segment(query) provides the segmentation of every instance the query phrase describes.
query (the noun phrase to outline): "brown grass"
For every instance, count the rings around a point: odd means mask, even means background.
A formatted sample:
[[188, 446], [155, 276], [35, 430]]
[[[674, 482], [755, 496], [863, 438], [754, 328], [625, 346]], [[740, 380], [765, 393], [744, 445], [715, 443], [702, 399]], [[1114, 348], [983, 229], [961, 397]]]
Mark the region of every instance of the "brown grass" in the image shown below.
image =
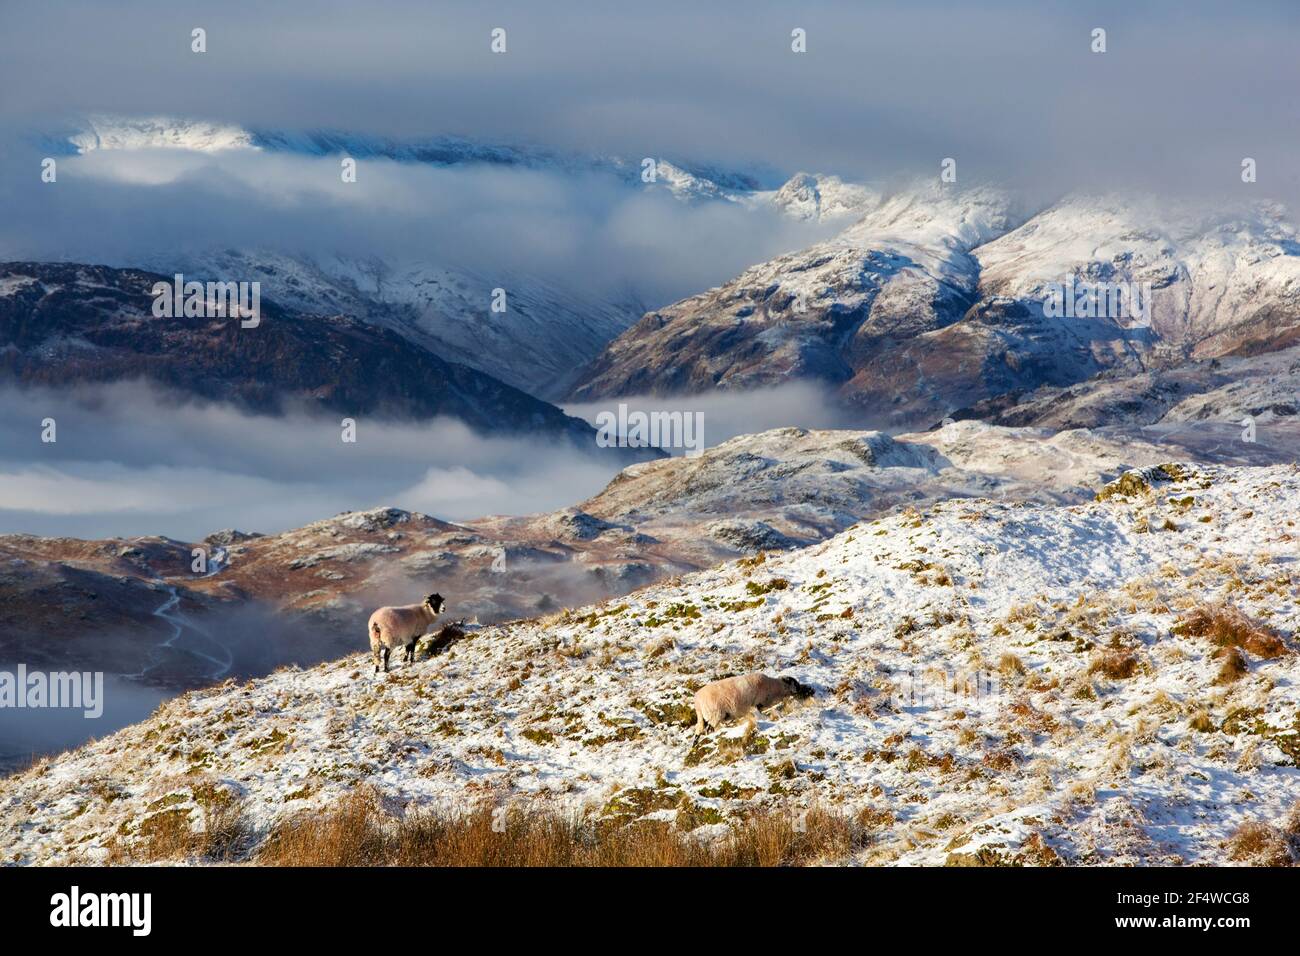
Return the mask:
[[1223, 661], [1216, 679], [1217, 684], [1226, 684], [1234, 682], [1246, 674], [1249, 670], [1249, 662], [1239, 647], [1224, 647], [1219, 653]]
[[549, 809], [496, 810], [485, 804], [458, 818], [432, 814], [411, 814], [401, 820], [384, 815], [373, 792], [361, 788], [326, 812], [300, 815], [276, 827], [253, 862], [279, 866], [455, 866], [496, 867], [569, 866], [590, 867], [617, 866], [779, 866], [843, 860], [866, 839], [862, 827], [846, 817], [816, 809], [801, 813], [782, 811], [760, 812], [738, 823], [730, 835], [712, 843], [696, 839], [664, 822], [641, 821], [623, 825], [599, 821], [590, 822]]
[[1232, 605], [1214, 604], [1197, 606], [1181, 616], [1173, 629], [1175, 634], [1206, 638], [1219, 647], [1238, 647], [1260, 658], [1275, 658], [1287, 653], [1288, 649], [1281, 637], [1271, 629], [1248, 616]]
[[998, 665], [998, 671], [1004, 677], [1008, 679], [1026, 674], [1026, 667], [1019, 657], [1010, 653], [1004, 653], [999, 660]]
[[1286, 837], [1278, 828], [1262, 822], [1248, 822], [1240, 826], [1228, 840], [1229, 857], [1234, 860], [1267, 866], [1290, 866], [1292, 861]]
[[1242, 824], [1228, 840], [1226, 845], [1231, 859], [1256, 865], [1271, 866], [1293, 866], [1300, 862], [1300, 801], [1297, 801], [1286, 816], [1276, 826], [1259, 821], [1253, 821]]
[[996, 771], [1009, 771], [1015, 767], [1018, 759], [1018, 754], [1011, 748], [1004, 747], [998, 749], [987, 751], [984, 755], [981, 762], [986, 767]]
[[177, 809], [164, 811], [145, 818], [134, 835], [111, 845], [109, 863], [126, 864], [186, 859], [215, 863], [233, 862], [248, 852], [254, 840], [253, 830], [238, 801], [227, 801], [203, 808], [203, 828], [199, 831], [192, 830], [189, 820], [192, 811]]
[[1139, 668], [1139, 660], [1136, 654], [1130, 651], [1112, 648], [1099, 651], [1090, 664], [1088, 673], [1100, 673], [1111, 680], [1127, 679], [1135, 675]]

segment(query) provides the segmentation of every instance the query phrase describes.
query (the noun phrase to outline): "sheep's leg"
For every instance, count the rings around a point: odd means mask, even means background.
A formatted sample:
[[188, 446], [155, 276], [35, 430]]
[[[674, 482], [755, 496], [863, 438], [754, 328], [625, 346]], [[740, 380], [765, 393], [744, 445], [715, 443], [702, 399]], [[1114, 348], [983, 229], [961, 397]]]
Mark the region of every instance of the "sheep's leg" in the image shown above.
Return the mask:
[[378, 674], [380, 669], [381, 655], [381, 649], [378, 645], [372, 648], [372, 657], [374, 664], [374, 673]]
[[383, 669], [385, 673], [389, 673], [389, 665], [392, 647], [385, 647], [383, 650]]
[[697, 722], [694, 728], [694, 734], [691, 746], [691, 750], [697, 745], [701, 735], [707, 731], [707, 725], [702, 715], [697, 713]]

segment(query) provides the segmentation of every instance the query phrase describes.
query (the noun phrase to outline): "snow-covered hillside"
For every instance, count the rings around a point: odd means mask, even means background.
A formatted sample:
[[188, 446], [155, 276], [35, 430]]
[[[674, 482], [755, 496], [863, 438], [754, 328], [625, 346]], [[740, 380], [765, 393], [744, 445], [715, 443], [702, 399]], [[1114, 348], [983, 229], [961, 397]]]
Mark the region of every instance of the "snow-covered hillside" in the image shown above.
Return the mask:
[[[1002, 234], [1021, 220], [1011, 197], [987, 185], [963, 190], [919, 183], [878, 203], [835, 238], [752, 267], [730, 282], [649, 314], [608, 347], [585, 372], [575, 399], [772, 386], [793, 378], [813, 378], [854, 389], [853, 379], [874, 361], [898, 367], [894, 348], [954, 323], [976, 298], [980, 269], [970, 250]], [[903, 386], [877, 412], [883, 418], [898, 401], [908, 401], [915, 388]], [[925, 390], [944, 392], [944, 379], [938, 374]], [[892, 376], [874, 376], [869, 386], [893, 385]]]
[[[349, 315], [392, 329], [415, 343], [544, 400], [556, 400], [567, 393], [579, 369], [639, 317], [645, 307], [630, 294], [624, 301], [613, 301], [536, 277], [505, 272], [485, 276], [466, 269], [417, 261], [394, 262], [376, 256], [363, 261], [342, 256], [314, 257], [261, 248], [180, 254], [165, 251], [144, 257], [135, 264], [170, 274], [177, 271], [199, 279], [239, 276], [244, 281], [259, 281], [266, 296], [306, 312]], [[491, 307], [496, 288], [506, 290], [506, 311], [493, 313]]]
[[594, 447], [594, 428], [551, 405], [476, 370], [448, 361], [394, 333], [343, 314], [305, 314], [262, 296], [256, 336], [229, 335], [229, 323], [189, 314], [158, 322], [153, 289], [164, 276], [133, 268], [115, 269], [98, 265], [16, 262], [0, 264], [0, 353], [7, 357], [0, 369], [0, 382], [24, 388], [144, 380], [159, 387], [209, 400], [214, 396], [246, 409], [270, 414], [304, 404], [333, 411], [431, 419], [439, 415], [458, 419], [483, 432], [518, 434], [552, 430], [585, 447]]
[[1041, 308], [1048, 283], [1061, 283], [1066, 276], [1103, 283], [1151, 283], [1151, 324], [1161, 339], [1196, 356], [1224, 355], [1244, 345], [1265, 345], [1291, 335], [1300, 321], [1300, 243], [1285, 210], [1275, 203], [1244, 204], [1235, 208], [1198, 208], [1114, 195], [1069, 197], [1033, 217], [1020, 228], [980, 247], [975, 253], [981, 265], [980, 293], [983, 300], [1008, 299]]
[[[1191, 360], [1287, 348], [1300, 338], [1300, 245], [1285, 209], [1268, 202], [1214, 208], [1132, 196], [1069, 196], [1037, 212], [1022, 211], [998, 189], [915, 184], [858, 207], [860, 218], [834, 238], [752, 267], [729, 283], [652, 312], [616, 340], [585, 370], [574, 394], [580, 398], [748, 389], [802, 377], [826, 381], [872, 425], [908, 428], [929, 424], [952, 412], [1042, 387], [1064, 388], [1110, 370], [1124, 376], [1177, 367]], [[1146, 316], [1051, 316], [1043, 308], [1050, 289], [1069, 283], [1149, 283], [1150, 313]], [[791, 182], [788, 211], [816, 208]]]
[[[1243, 822], [1279, 822], [1300, 793], [1300, 672], [1294, 640], [1300, 617], [1300, 584], [1295, 567], [1300, 468], [1245, 469], [1171, 465], [1123, 476], [1091, 503], [1061, 506], [954, 500], [864, 523], [805, 550], [744, 560], [657, 584], [605, 605], [470, 632], [442, 654], [376, 679], [362, 656], [178, 697], [137, 726], [0, 782], [0, 858], [12, 863], [103, 861], [167, 828], [203, 827], [205, 806], [237, 803], [261, 840], [276, 821], [298, 811], [324, 809], [362, 782], [378, 787], [392, 811], [543, 800], [614, 820], [661, 817], [708, 838], [756, 806], [818, 807], [854, 814], [874, 835], [854, 858], [872, 863], [1226, 863], [1229, 837]], [[796, 676], [819, 690], [814, 700], [738, 723], [691, 746], [689, 702], [693, 689], [718, 676], [758, 669]], [[1229, 602], [1252, 619], [1214, 638], [1189, 614], [1219, 602]]]
[[[640, 586], [765, 550], [784, 550], [821, 542], [859, 521], [960, 496], [1059, 504], [1086, 501], [1097, 486], [1129, 469], [1170, 460], [1170, 447], [1137, 435], [999, 428], [965, 420], [931, 432], [892, 438], [882, 433], [786, 428], [734, 438], [691, 458], [668, 458], [627, 466], [598, 495], [559, 511], [525, 516], [489, 516], [454, 524], [393, 506], [348, 512], [275, 534], [248, 536], [225, 531], [191, 543], [152, 537], [95, 541], [0, 534], [0, 654], [34, 664], [135, 672], [158, 661], [155, 610], [175, 588], [181, 613], [235, 645], [246, 637], [230, 615], [255, 607], [280, 621], [256, 662], [319, 661], [354, 646], [376, 604], [401, 603], [431, 588], [456, 596], [456, 615], [493, 622], [620, 596]], [[204, 681], [209, 671], [182, 646], [166, 653], [152, 677], [186, 689]], [[218, 572], [196, 577], [188, 557], [196, 545], [225, 554]], [[1274, 443], [1262, 442], [1250, 463], [1270, 464], [1285, 460]], [[117, 638], [109, 640], [83, 626], [89, 617], [106, 623]]]

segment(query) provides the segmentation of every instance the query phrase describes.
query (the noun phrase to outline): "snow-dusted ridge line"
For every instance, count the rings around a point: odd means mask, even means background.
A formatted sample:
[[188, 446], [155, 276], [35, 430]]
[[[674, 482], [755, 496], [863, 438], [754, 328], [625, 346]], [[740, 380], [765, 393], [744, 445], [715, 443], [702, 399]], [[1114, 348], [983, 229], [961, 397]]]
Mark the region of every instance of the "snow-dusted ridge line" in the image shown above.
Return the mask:
[[[862, 524], [808, 549], [718, 567], [646, 588], [606, 605], [475, 631], [451, 651], [375, 682], [355, 657], [178, 697], [141, 724], [0, 782], [0, 858], [16, 863], [96, 861], [143, 838], [141, 827], [163, 812], [200, 827], [203, 801], [224, 790], [242, 801], [260, 839], [276, 821], [299, 810], [319, 811], [361, 782], [376, 785], [391, 805], [449, 811], [481, 799], [497, 803], [541, 799], [619, 815], [640, 803], [653, 817], [673, 819], [684, 806], [730, 816], [758, 805], [812, 805], [869, 813], [876, 839], [854, 855], [860, 863], [1047, 862], [1127, 864], [1232, 862], [1227, 838], [1244, 821], [1281, 821], [1297, 797], [1300, 730], [1300, 582], [1294, 560], [1300, 469], [1180, 466], [1125, 484], [1131, 494], [1069, 507], [956, 500]], [[809, 705], [718, 733], [692, 751], [681, 711], [693, 687], [721, 674], [754, 669], [794, 674], [820, 691]], [[1213, 644], [1173, 630], [1180, 613], [1197, 604], [1227, 599], [1277, 631], [1289, 646], [1280, 658], [1250, 657], [1245, 676], [1223, 684]], [[999, 675], [995, 695], [906, 703], [908, 683], [976, 667]]]
[[[1006, 190], [990, 185], [947, 186], [921, 180], [860, 205], [852, 223], [832, 238], [752, 266], [724, 284], [655, 310], [614, 340], [582, 373], [571, 398], [586, 401], [630, 394], [673, 395], [770, 387], [797, 378], [822, 382], [874, 427], [923, 428], [956, 411], [1044, 386], [1066, 387], [1108, 372], [1120, 375], [1180, 367], [1194, 360], [1285, 349], [1300, 340], [1300, 242], [1295, 222], [1279, 203], [1180, 204], [1148, 197], [1071, 195], [1043, 207], [1028, 207]], [[1147, 321], [1136, 324], [1110, 314], [1063, 317], [1044, 308], [1050, 292], [1068, 286], [1140, 286], [1146, 295]], [[807, 207], [791, 185], [787, 213]]]
[[[316, 156], [343, 155], [445, 166], [477, 163], [576, 172], [604, 170], [632, 182], [641, 182], [642, 158], [567, 152], [540, 145], [491, 142], [454, 135], [395, 137], [329, 129], [295, 129], [249, 126], [214, 121], [166, 116], [142, 117], [96, 114], [72, 122], [66, 130], [38, 135], [41, 142], [60, 154], [83, 154], [99, 150], [180, 149], [203, 152], [246, 150]], [[740, 194], [775, 188], [784, 181], [770, 169], [741, 170], [683, 159], [672, 161], [659, 160], [661, 171], [675, 194], [697, 198], [733, 198]]]
[[726, 201], [750, 207], [770, 206], [796, 220], [848, 221], [880, 202], [879, 187], [845, 182], [839, 176], [798, 172], [789, 177], [759, 163], [739, 167], [684, 158], [654, 157], [654, 179], [644, 180], [646, 157], [568, 152], [541, 145], [489, 142], [456, 135], [433, 135], [401, 138], [330, 129], [292, 129], [248, 127], [222, 122], [162, 116], [134, 117], [98, 114], [79, 119], [64, 130], [34, 136], [48, 152], [58, 155], [80, 155], [105, 150], [176, 149], [209, 153], [240, 151], [295, 154], [305, 156], [347, 155], [359, 159], [374, 158], [444, 167], [480, 164], [555, 171], [569, 175], [596, 172], [609, 173], [632, 187], [666, 189], [673, 197], [686, 202]]

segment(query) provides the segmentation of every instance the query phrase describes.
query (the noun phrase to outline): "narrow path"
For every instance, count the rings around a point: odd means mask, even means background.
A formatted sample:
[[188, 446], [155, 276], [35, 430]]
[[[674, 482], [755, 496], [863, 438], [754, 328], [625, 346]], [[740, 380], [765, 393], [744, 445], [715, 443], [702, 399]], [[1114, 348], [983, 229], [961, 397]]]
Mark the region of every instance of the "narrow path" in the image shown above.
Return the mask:
[[[193, 623], [181, 613], [174, 610], [181, 602], [176, 586], [164, 585], [168, 593], [166, 600], [151, 613], [166, 622], [172, 627], [172, 634], [157, 646], [156, 651], [161, 651], [164, 658], [168, 651], [188, 654], [210, 663], [214, 669], [205, 676], [211, 680], [216, 680], [225, 676], [233, 666], [233, 655], [229, 649], [218, 641], [204, 628]], [[127, 677], [141, 679], [162, 665], [164, 661], [160, 660]]]

